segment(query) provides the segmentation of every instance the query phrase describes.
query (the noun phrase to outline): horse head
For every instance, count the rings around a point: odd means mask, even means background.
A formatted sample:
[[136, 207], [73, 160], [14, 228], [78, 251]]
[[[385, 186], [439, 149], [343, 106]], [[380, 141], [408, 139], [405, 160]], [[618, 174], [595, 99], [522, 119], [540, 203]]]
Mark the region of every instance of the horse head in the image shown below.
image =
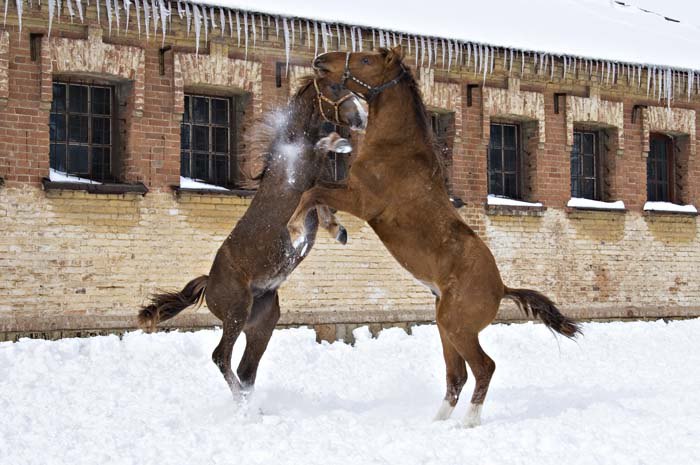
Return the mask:
[[313, 80], [313, 85], [316, 92], [319, 113], [323, 120], [336, 125], [347, 126], [354, 130], [365, 130], [367, 123], [367, 113], [361, 102], [356, 95], [338, 83], [326, 77], [318, 77]]
[[404, 52], [400, 45], [393, 48], [382, 48], [377, 52], [330, 52], [322, 54], [314, 59], [313, 66], [318, 76], [341, 84], [345, 88], [363, 96], [366, 100], [370, 100], [384, 90], [396, 84], [407, 72], [403, 64]]

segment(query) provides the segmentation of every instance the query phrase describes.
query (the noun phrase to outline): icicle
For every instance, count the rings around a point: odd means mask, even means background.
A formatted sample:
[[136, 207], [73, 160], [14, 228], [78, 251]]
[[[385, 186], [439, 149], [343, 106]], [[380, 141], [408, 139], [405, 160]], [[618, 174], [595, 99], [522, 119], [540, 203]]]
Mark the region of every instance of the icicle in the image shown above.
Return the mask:
[[226, 17], [223, 8], [219, 7], [219, 17], [220, 21], [221, 37], [224, 37], [225, 31], [226, 21]]
[[[343, 33], [344, 47], [347, 51], [348, 49], [348, 45], [347, 28], [344, 24], [343, 26]], [[354, 42], [354, 37], [350, 40], [353, 42]]]
[[427, 67], [430, 68], [432, 63], [432, 54], [433, 50], [432, 45], [432, 39], [430, 38], [426, 38], [426, 42], [428, 57], [428, 62]]
[[[472, 55], [472, 52], [476, 50], [474, 47], [474, 50], [471, 43], [467, 43], [467, 52], [466, 67], [470, 67]], [[476, 57], [474, 57], [475, 62], [476, 61]]]
[[[56, 0], [57, 14], [59, 24], [61, 22], [62, 8], [61, 0]], [[98, 11], [98, 21], [99, 19], [99, 9]], [[97, 3], [98, 7], [99, 5], [99, 0]]]
[[524, 75], [525, 59], [525, 55], [524, 51], [521, 51], [521, 79]]
[[555, 62], [554, 55], [552, 55], [551, 58], [551, 65], [550, 76], [550, 80], [553, 80], [555, 66]]
[[421, 50], [420, 57], [420, 63], [421, 67], [423, 66], [425, 57], [425, 39], [422, 35], [421, 37], [421, 41], [420, 46]]
[[284, 39], [285, 52], [286, 62], [285, 75], [287, 75], [289, 66], [290, 56], [290, 37], [289, 30], [287, 20], [284, 16], [282, 19], [283, 23]]
[[[256, 45], [257, 34], [256, 30], [255, 19], [255, 15], [253, 14], [251, 18], [251, 23], [253, 38], [253, 49], [255, 49]], [[292, 22], [292, 28], [293, 26], [293, 20]]]
[[[194, 4], [193, 3], [192, 7], [194, 18], [194, 24], [196, 47], [196, 54], [198, 54], [199, 47], [201, 34], [201, 14], [198, 5]], [[147, 0], [144, 0], [144, 5], [147, 4]], [[146, 30], [148, 30], [148, 25], [146, 25]]]
[[[294, 46], [295, 40], [295, 26], [293, 18], [292, 20], [291, 18], [290, 23], [291, 35], [290, 48]], [[255, 31], [254, 33], [254, 38], [255, 36]]]
[[16, 5], [18, 21], [18, 27], [20, 34], [22, 31], [22, 27], [23, 7], [23, 0], [16, 0]]
[[[4, 5], [4, 12], [3, 27], [7, 26], [6, 25], [6, 21], [7, 17], [9, 0], [5, 0]], [[54, 6], [52, 5], [53, 1], [54, 0], [48, 0], [49, 2], [49, 7], [52, 12], [54, 8]], [[52, 16], [50, 16], [50, 24], [52, 20]]]
[[[55, 1], [53, 0], [48, 0], [48, 11], [49, 19], [48, 34], [49, 38], [51, 36], [51, 32], [53, 19], [55, 8]], [[7, 13], [7, 8], [8, 0], [5, 0], [5, 16]]]
[[66, 4], [69, 12], [69, 15], [71, 23], [73, 22], [73, 18], [75, 14], [73, 10], [72, 3], [72, 1], [70, 0], [66, 0]]
[[488, 68], [489, 62], [489, 53], [490, 51], [488, 46], [484, 46], [483, 51], [484, 55], [482, 56], [483, 66], [483, 83], [485, 83], [486, 76]]
[[443, 39], [441, 39], [442, 55], [442, 65], [443, 69], [445, 67], [446, 53], [445, 44], [445, 40]]
[[237, 41], [237, 47], [239, 47], [240, 49], [241, 43], [241, 31], [240, 16], [239, 11], [236, 11], [235, 18], [236, 16], [236, 21]]
[[243, 27], [244, 49], [244, 59], [248, 60], [247, 59], [248, 53], [248, 38], [249, 34], [248, 27], [248, 14], [247, 12], [243, 12]]
[[414, 46], [415, 54], [414, 52], [415, 58], [415, 65], [417, 68], [418, 64], [419, 54], [419, 50], [418, 37], [416, 36], [414, 36]]
[[[143, 4], [144, 16], [144, 28], [146, 35], [147, 41], [150, 37], [150, 14], [151, 8], [148, 0], [142, 0]], [[197, 8], [195, 15], [195, 21], [198, 19], [199, 12]], [[195, 11], [194, 4], [193, 6], [193, 11]]]
[[494, 64], [496, 53], [496, 52], [492, 46], [490, 49], [491, 56], [490, 69], [489, 73], [492, 74], [494, 69]]
[[227, 13], [229, 26], [230, 32], [230, 37], [233, 38], [233, 33], [234, 29], [233, 22], [233, 18], [232, 11], [229, 9], [227, 9]]
[[[209, 24], [209, 20], [207, 14], [207, 9], [205, 6], [201, 6], [202, 22], [202, 23], [204, 27], [205, 39], [204, 38], [205, 46], [208, 41]], [[153, 8], [154, 17], [154, 21], [157, 21], [156, 16], [157, 9]], [[154, 32], [155, 30], [155, 24], [154, 26]]]
[[183, 0], [177, 0], [177, 8], [178, 14], [181, 20], [184, 16], [184, 13]]
[[279, 38], [279, 19], [277, 16], [273, 19], [275, 19], [275, 26], [276, 36], [278, 40]]
[[563, 67], [563, 71], [562, 78], [565, 79], [566, 79], [567, 67], [567, 58], [568, 57], [564, 56], [562, 58]]
[[314, 23], [314, 56], [318, 56], [318, 45], [319, 41], [318, 32], [318, 24], [315, 20]]
[[162, 41], [162, 47], [165, 43], [166, 32], [167, 26], [167, 21], [169, 14], [166, 8], [164, 0], [159, 0], [160, 14], [161, 19]]
[[356, 51], [355, 32], [355, 27], [351, 27], [351, 51], [354, 53]]
[[[134, 4], [137, 21], [137, 25], [138, 35], [140, 38], [141, 30], [141, 18], [140, 14], [141, 10], [141, 0], [134, 0]], [[189, 37], [191, 19], [191, 15], [190, 11], [189, 4], [185, 3], [185, 9], [187, 21], [187, 33]]]
[[434, 59], [435, 65], [437, 68], [438, 54], [438, 39], [434, 39], [433, 46], [434, 44]]
[[474, 57], [474, 72], [476, 73], [480, 72], [481, 68], [480, 60], [481, 52], [481, 46], [477, 46], [475, 43], [473, 51]]
[[454, 45], [451, 40], [450, 42], [449, 39], [447, 43], [448, 47], [448, 72], [450, 71], [453, 57], [453, 45]]
[[358, 28], [357, 30], [358, 36], [358, 40], [359, 52], [362, 52], [363, 50], [363, 43], [362, 32], [362, 28]]
[[379, 34], [379, 48], [384, 47], [384, 37], [383, 32], [380, 31]]
[[[128, 32], [130, 17], [131, 0], [123, 0], [124, 4], [125, 16], [125, 32], [129, 33]], [[81, 22], [83, 21], [82, 18], [82, 9], [81, 0], [76, 0], [76, 4], [78, 5], [79, 14], [81, 18]]]
[[536, 75], [537, 73], [537, 67], [538, 59], [538, 55], [539, 54], [535, 53], [533, 59], [533, 65]]
[[[118, 0], [114, 0], [113, 7], [114, 16], [116, 21], [117, 30], [117, 34], [119, 34], [120, 30], [120, 23], [119, 4]], [[70, 0], [67, 0], [67, 3], [70, 3]]]
[[647, 67], [647, 91], [646, 93], [648, 98], [650, 96], [650, 92], [652, 76], [651, 77], [652, 74], [649, 67]]
[[692, 70], [688, 70], [687, 73], [688, 78], [687, 81], [687, 87], [688, 101], [690, 101], [692, 89], [694, 74]]
[[307, 19], [306, 21], [307, 39], [307, 48], [310, 49], [311, 47], [311, 30], [310, 23]]
[[108, 28], [109, 34], [111, 37], [112, 21], [112, 13], [111, 0], [105, 0], [105, 5], [107, 10], [108, 22]]
[[340, 27], [336, 22], [336, 30], [338, 42], [338, 46], [337, 49], [340, 50], [341, 46], [341, 32]]
[[396, 47], [397, 45], [397, 41], [395, 32], [392, 32], [393, 46]]
[[328, 40], [327, 36], [326, 23], [322, 22], [321, 23], [321, 34], [322, 44], [325, 54], [328, 50]]
[[612, 66], [612, 84], [614, 85], [616, 84], [617, 68], [617, 63], [613, 63]]
[[372, 31], [372, 50], [376, 50], [376, 32], [373, 28]]

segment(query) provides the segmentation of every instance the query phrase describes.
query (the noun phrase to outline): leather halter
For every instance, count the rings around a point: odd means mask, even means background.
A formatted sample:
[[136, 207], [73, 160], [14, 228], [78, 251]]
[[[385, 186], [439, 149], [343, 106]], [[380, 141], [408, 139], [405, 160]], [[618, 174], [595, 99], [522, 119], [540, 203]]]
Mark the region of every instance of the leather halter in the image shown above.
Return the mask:
[[[318, 99], [319, 111], [323, 119], [327, 122], [338, 125], [346, 125], [340, 119], [340, 108], [345, 101], [353, 97], [353, 93], [348, 93], [339, 99], [334, 101], [324, 95], [319, 87], [317, 79], [313, 79], [313, 83]], [[326, 115], [323, 108], [323, 101], [334, 108], [334, 120], [330, 120]]]
[[396, 85], [408, 74], [403, 64], [401, 62], [401, 71], [398, 76], [391, 80], [376, 86], [372, 86], [356, 77], [350, 71], [349, 63], [351, 52], [346, 52], [345, 69], [342, 78], [343, 87], [347, 81], [350, 80], [363, 87], [368, 90], [365, 97], [368, 102], [378, 95], [382, 92]]

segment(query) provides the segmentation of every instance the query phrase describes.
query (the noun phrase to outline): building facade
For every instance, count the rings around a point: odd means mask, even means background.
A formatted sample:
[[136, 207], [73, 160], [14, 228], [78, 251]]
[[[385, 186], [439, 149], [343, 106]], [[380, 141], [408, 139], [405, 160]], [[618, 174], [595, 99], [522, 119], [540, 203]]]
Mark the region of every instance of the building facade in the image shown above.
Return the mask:
[[[145, 1], [143, 5], [115, 4], [69, 2], [62, 7], [26, 3], [21, 13], [11, 8], [0, 32], [0, 269], [0, 334], [7, 340], [26, 334], [56, 336], [133, 328], [137, 309], [156, 289], [180, 288], [195, 275], [207, 273], [216, 250], [248, 206], [263, 149], [247, 137], [263, 115], [285, 104], [317, 50], [367, 50], [401, 42], [418, 79], [432, 119], [438, 153], [446, 160], [448, 185], [463, 217], [492, 248], [507, 286], [536, 288], [556, 300], [565, 312], [580, 318], [650, 318], [700, 315], [700, 238], [694, 205], [700, 204], [700, 164], [697, 157], [699, 86], [693, 72], [524, 51], [333, 24], [193, 4]], [[324, 338], [347, 337], [352, 324], [371, 323], [373, 328], [432, 320], [433, 297], [394, 261], [366, 224], [345, 214], [339, 214], [350, 235], [345, 247], [321, 236], [310, 256], [281, 289], [282, 324], [312, 324]], [[208, 326], [217, 322], [205, 309], [185, 312], [171, 323], [181, 327]], [[500, 317], [507, 320], [524, 317], [504, 303]]]

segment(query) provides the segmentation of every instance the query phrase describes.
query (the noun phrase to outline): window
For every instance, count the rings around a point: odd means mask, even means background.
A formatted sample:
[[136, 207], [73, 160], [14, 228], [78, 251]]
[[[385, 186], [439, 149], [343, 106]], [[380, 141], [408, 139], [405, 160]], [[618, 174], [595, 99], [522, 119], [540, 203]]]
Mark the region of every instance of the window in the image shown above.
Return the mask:
[[183, 119], [181, 125], [181, 176], [192, 178], [215, 185], [232, 186], [231, 166], [232, 142], [233, 99], [224, 97], [214, 97], [195, 95], [185, 95]]
[[598, 132], [590, 131], [586, 132], [582, 131], [574, 131], [574, 142], [571, 154], [571, 197], [584, 198], [594, 200], [600, 200], [601, 196], [600, 167], [600, 140]]
[[50, 115], [50, 167], [58, 171], [69, 173], [78, 176], [103, 181], [113, 180], [113, 152], [112, 148], [113, 120], [113, 105], [114, 88], [109, 86], [53, 82], [53, 98]]
[[519, 126], [512, 124], [491, 123], [490, 128], [490, 141], [488, 151], [488, 194], [502, 196], [515, 199], [520, 198], [520, 181]]
[[658, 201], [673, 202], [673, 177], [674, 179], [672, 140], [670, 137], [659, 134], [652, 134], [650, 137], [650, 149], [647, 160], [647, 201]]

